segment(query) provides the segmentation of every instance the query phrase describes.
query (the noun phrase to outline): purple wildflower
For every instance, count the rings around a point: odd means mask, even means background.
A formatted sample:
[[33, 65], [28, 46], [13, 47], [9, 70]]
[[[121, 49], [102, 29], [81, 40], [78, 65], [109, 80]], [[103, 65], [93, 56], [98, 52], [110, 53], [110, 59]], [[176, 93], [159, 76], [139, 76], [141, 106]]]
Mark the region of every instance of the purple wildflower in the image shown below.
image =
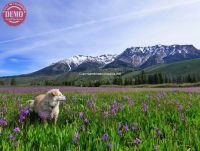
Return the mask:
[[132, 104], [134, 104], [132, 99], [130, 97], [126, 96], [125, 98], [129, 106], [130, 107], [134, 105]]
[[7, 126], [7, 122], [5, 118], [1, 119], [0, 120], [0, 126], [3, 126], [1, 127], [6, 126]]
[[85, 125], [86, 124], [88, 123], [88, 119], [86, 117], [84, 120]]
[[181, 119], [184, 123], [185, 121], [185, 114], [183, 113], [181, 113]]
[[103, 134], [102, 139], [104, 141], [108, 139], [108, 135], [107, 134]]
[[14, 135], [12, 134], [10, 134], [9, 139], [12, 140], [14, 139]]
[[119, 136], [122, 136], [123, 132], [122, 134], [122, 130], [119, 130], [118, 133]]
[[25, 120], [25, 116], [24, 115], [20, 115], [20, 119], [23, 120]]
[[112, 149], [112, 143], [108, 143], [108, 148], [111, 149]]
[[115, 115], [118, 109], [118, 106], [116, 101], [114, 101], [114, 102], [111, 106], [111, 110], [110, 108], [112, 115]]
[[116, 114], [116, 110], [117, 109], [113, 108], [112, 107], [111, 112], [114, 116]]
[[162, 133], [159, 129], [157, 132], [158, 135], [162, 135]]
[[23, 124], [26, 118], [29, 114], [30, 113], [30, 109], [28, 107], [22, 108], [20, 105], [19, 109], [20, 107], [19, 116], [18, 122], [22, 124]]
[[73, 139], [74, 144], [77, 144], [77, 140], [78, 140], [75, 136]]
[[79, 115], [82, 119], [83, 116], [83, 112], [80, 112]]
[[156, 131], [160, 130], [156, 127], [153, 129]]
[[184, 108], [183, 105], [179, 104], [181, 105], [178, 105], [178, 110], [180, 113], [183, 109]]
[[142, 141], [138, 138], [137, 138], [131, 142], [133, 143], [131, 144], [135, 145], [139, 145]]
[[125, 131], [128, 131], [129, 129], [128, 124], [125, 124], [123, 127]]
[[25, 115], [28, 115], [30, 113], [30, 109], [27, 107], [25, 107], [24, 112]]
[[78, 138], [78, 134], [79, 136], [78, 132], [75, 132], [73, 139], [73, 143], [76, 144], [77, 144]]
[[146, 103], [142, 103], [142, 110], [145, 114], [146, 113], [148, 109], [148, 105]]
[[96, 112], [96, 106], [95, 101], [91, 100], [90, 100], [86, 102], [88, 103], [87, 104], [90, 109], [94, 112]]
[[13, 144], [14, 147], [16, 148], [18, 144], [18, 142], [16, 141], [14, 141]]
[[15, 133], [19, 133], [20, 131], [21, 130], [17, 127], [15, 128], [14, 128], [13, 132]]
[[137, 127], [136, 124], [133, 124], [132, 129], [133, 131], [137, 131]]
[[159, 138], [157, 137], [162, 136], [162, 132], [157, 128], [154, 128], [155, 132], [156, 130], [156, 135], [155, 133], [154, 138]]
[[79, 136], [78, 131], [77, 133], [76, 131], [74, 136], [77, 138], [78, 138], [78, 134]]

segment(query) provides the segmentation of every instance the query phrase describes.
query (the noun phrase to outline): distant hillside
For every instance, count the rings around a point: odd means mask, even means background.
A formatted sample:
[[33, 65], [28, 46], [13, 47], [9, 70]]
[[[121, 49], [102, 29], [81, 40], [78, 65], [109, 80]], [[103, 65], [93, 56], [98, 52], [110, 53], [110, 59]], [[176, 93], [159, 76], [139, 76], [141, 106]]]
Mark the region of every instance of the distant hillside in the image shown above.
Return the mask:
[[[192, 45], [172, 45], [168, 46], [164, 45], [154, 45], [156, 46], [142, 47], [134, 47], [128, 48], [119, 55], [111, 55], [111, 54], [96, 56], [89, 56], [79, 55], [59, 61], [48, 66], [40, 70], [35, 72], [22, 75], [6, 77], [1, 77], [0, 81], [8, 85], [9, 85], [11, 78], [15, 78], [18, 85], [37, 85], [52, 84], [59, 85], [65, 83], [74, 85], [75, 84], [80, 85], [83, 83], [100, 81], [104, 83], [111, 83], [115, 80], [120, 82], [122, 82], [118, 80], [122, 80], [129, 78], [129, 80], [134, 81], [134, 78], [138, 76], [143, 70], [146, 75], [152, 75], [158, 73], [171, 76], [170, 78], [175, 78], [179, 76], [183, 76], [180, 78], [185, 78], [184, 76], [193, 75], [191, 76], [199, 77], [200, 73], [200, 50], [196, 48]], [[81, 73], [89, 73], [87, 72], [96, 73], [121, 73], [120, 79], [115, 79], [117, 76], [109, 75], [94, 75], [90, 76], [86, 75], [81, 75]]]
[[153, 66], [145, 69], [146, 72], [150, 74], [153, 73], [158, 73], [158, 72], [167, 74], [178, 75], [176, 76], [180, 75], [195, 74], [199, 74], [200, 76], [200, 59], [192, 59], [194, 60], [190, 60], [178, 62], [169, 64], [165, 64]]
[[[191, 74], [191, 75], [195, 75], [200, 76], [200, 59], [191, 59], [193, 60], [182, 61], [174, 63], [166, 64], [155, 65], [147, 68], [143, 69], [146, 75], [147, 74], [151, 74], [162, 73], [166, 75], [171, 75], [176, 77], [177, 76], [185, 76]], [[123, 75], [123, 78], [128, 78], [135, 77], [141, 73], [142, 69], [138, 70], [137, 70], [130, 72], [129, 72]]]

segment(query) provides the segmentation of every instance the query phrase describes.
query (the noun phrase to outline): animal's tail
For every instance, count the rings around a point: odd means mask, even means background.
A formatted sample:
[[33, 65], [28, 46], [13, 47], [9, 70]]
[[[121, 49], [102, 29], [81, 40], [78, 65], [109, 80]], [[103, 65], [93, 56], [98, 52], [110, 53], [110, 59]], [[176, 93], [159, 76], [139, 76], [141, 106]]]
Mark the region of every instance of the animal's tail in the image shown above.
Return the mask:
[[34, 100], [30, 100], [26, 101], [28, 102], [30, 109], [33, 109], [34, 105]]

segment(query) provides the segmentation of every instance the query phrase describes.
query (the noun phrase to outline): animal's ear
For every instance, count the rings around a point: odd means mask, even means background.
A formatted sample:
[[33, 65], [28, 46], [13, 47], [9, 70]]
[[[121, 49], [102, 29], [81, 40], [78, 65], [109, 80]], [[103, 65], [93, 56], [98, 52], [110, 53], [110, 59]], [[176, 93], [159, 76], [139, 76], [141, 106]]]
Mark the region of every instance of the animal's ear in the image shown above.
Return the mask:
[[49, 91], [48, 94], [52, 95], [53, 96], [57, 96], [58, 95], [58, 91], [54, 89], [54, 90]]
[[54, 90], [50, 93], [54, 96], [57, 96], [58, 95], [58, 91]]

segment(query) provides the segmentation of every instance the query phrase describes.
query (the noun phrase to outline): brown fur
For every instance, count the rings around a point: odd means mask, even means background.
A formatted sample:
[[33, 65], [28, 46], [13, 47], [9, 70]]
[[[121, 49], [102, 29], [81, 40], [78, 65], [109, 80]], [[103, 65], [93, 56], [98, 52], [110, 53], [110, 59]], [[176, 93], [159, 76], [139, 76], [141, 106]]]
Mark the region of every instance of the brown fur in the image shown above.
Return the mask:
[[30, 105], [34, 111], [40, 115], [42, 113], [43, 113], [47, 114], [49, 118], [54, 120], [54, 123], [56, 123], [58, 117], [59, 111], [59, 104], [60, 104], [59, 100], [65, 100], [65, 96], [63, 96], [61, 92], [57, 89], [53, 89], [49, 91], [45, 94], [41, 94], [35, 97], [34, 101], [33, 99], [31, 104], [32, 105]]
[[34, 103], [34, 105], [37, 105], [44, 99], [45, 95], [46, 94], [41, 94], [37, 96], [36, 96], [34, 100], [35, 100]]
[[48, 92], [50, 93], [54, 96], [58, 96], [59, 94], [59, 92], [55, 90], [52, 90]]

